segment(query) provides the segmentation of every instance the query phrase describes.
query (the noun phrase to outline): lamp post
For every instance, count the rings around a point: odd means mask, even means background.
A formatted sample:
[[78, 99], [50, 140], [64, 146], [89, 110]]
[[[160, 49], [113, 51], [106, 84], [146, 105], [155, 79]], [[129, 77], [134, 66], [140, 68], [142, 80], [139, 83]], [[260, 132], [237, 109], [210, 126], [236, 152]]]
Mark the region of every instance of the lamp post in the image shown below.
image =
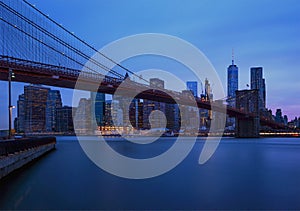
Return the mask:
[[9, 84], [8, 82], [8, 87], [9, 95], [8, 93], [9, 100], [8, 104], [9, 103], [8, 107], [9, 113], [9, 138], [12, 138], [12, 110], [14, 107], [13, 105], [12, 107], [11, 100], [11, 79], [14, 78], [14, 74], [12, 70], [13, 69], [9, 69], [8, 80]]

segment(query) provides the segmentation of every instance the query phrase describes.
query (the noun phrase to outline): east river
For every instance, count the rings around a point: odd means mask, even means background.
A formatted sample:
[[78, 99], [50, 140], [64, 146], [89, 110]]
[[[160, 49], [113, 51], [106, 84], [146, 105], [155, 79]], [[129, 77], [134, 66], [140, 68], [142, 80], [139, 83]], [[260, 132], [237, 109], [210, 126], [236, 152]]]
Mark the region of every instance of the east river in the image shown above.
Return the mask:
[[[148, 179], [135, 180], [118, 177], [108, 173], [97, 166], [86, 156], [79, 144], [76, 137], [57, 137], [58, 142], [55, 150], [33, 163], [12, 174], [0, 181], [0, 209], [48, 209], [71, 209], [140, 210], [173, 210], [177, 209], [184, 210], [215, 209], [300, 209], [300, 138], [275, 138], [245, 139], [223, 138], [215, 153], [209, 161], [203, 165], [199, 165], [198, 161], [200, 153], [204, 143], [203, 139], [199, 138], [188, 156], [176, 167], [170, 171], [160, 176]], [[140, 158], [152, 156], [157, 156], [167, 150], [173, 143], [176, 138], [162, 138], [148, 146], [135, 144], [116, 138], [112, 138], [107, 142], [117, 151], [123, 154]]]

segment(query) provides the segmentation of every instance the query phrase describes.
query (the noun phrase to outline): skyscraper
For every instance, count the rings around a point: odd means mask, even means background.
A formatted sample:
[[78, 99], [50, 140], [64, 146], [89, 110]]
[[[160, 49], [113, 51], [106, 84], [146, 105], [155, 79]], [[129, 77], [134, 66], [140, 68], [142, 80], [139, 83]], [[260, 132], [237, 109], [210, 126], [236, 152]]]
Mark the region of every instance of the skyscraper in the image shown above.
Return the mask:
[[119, 95], [114, 94], [112, 98], [112, 104], [111, 108], [112, 114], [112, 118], [116, 127], [115, 123], [116, 119], [119, 125], [119, 127], [124, 127], [122, 128], [126, 131], [131, 130], [132, 126], [130, 122], [129, 107], [130, 98], [125, 96]]
[[75, 132], [78, 134], [85, 134], [83, 135], [91, 134], [96, 129], [92, 127], [91, 114], [92, 114], [91, 109], [91, 99], [81, 98], [79, 102], [79, 104], [74, 115], [73, 120]]
[[92, 117], [96, 116], [95, 117], [97, 126], [104, 126], [104, 122], [105, 108], [105, 94], [103, 93], [95, 92], [91, 92], [91, 103], [92, 109], [91, 107]]
[[[149, 129], [150, 128], [150, 124], [149, 119], [151, 112], [155, 110], [158, 110], [166, 114], [165, 109], [166, 111], [166, 103], [153, 101], [149, 100], [144, 100], [143, 107], [143, 128]], [[156, 78], [151, 78], [150, 81], [150, 87], [154, 88], [155, 90], [155, 87], [162, 89], [164, 89], [164, 81], [160, 79]], [[157, 116], [154, 116], [154, 122], [152, 123], [158, 127], [163, 127], [162, 124], [163, 121], [162, 121], [161, 117]]]
[[[236, 107], [236, 92], [238, 89], [238, 68], [236, 64], [234, 64], [234, 55], [232, 51], [232, 61], [231, 65], [228, 66], [227, 71], [227, 100], [228, 106], [232, 107]], [[228, 117], [227, 120], [227, 125], [230, 126], [234, 126], [235, 124], [235, 118], [231, 117]]]
[[57, 108], [56, 111], [56, 128], [57, 132], [74, 132], [73, 120], [72, 115], [72, 110], [76, 111], [75, 110], [77, 109], [67, 106], [63, 106], [65, 107]]
[[198, 96], [198, 92], [197, 81], [188, 81], [186, 82], [187, 88], [187, 89], [191, 91], [192, 92], [194, 97], [197, 97]]
[[20, 94], [17, 103], [17, 120], [15, 130], [18, 132], [24, 132], [25, 116], [25, 99], [24, 94]]
[[[213, 100], [213, 96], [211, 86], [207, 78], [205, 80], [205, 100], [207, 101], [211, 101]], [[211, 120], [212, 118], [212, 110], [208, 110], [207, 113], [208, 111], [208, 119]]]
[[[105, 109], [104, 122], [104, 126], [111, 126], [113, 125], [112, 112], [112, 100], [106, 100], [105, 105]], [[116, 126], [118, 126], [117, 124]]]
[[263, 105], [265, 109], [266, 106], [266, 85], [265, 80], [263, 77], [262, 91], [263, 89], [262, 93], [263, 91]]
[[265, 79], [263, 79], [263, 68], [261, 67], [252, 67], [250, 68], [251, 78], [251, 89], [258, 89], [259, 91], [259, 108], [262, 109], [266, 107], [266, 90]]
[[49, 88], [45, 88], [39, 85], [30, 85], [28, 86], [24, 86], [24, 92], [25, 108], [24, 129], [25, 132], [42, 132], [46, 131], [46, 107], [48, 96]]
[[105, 111], [104, 122], [104, 126], [111, 126], [122, 127], [123, 125], [123, 112], [120, 106], [119, 105], [119, 101], [114, 99], [115, 100], [107, 100], [105, 103]]
[[48, 132], [55, 131], [56, 131], [56, 113], [57, 109], [62, 107], [62, 103], [60, 91], [56, 90], [49, 90], [48, 95], [46, 106], [46, 129]]
[[235, 107], [235, 98], [236, 96], [235, 91], [238, 90], [238, 69], [237, 65], [234, 64], [234, 57], [232, 54], [232, 63], [227, 69], [227, 92], [228, 98], [227, 103], [228, 101], [229, 106], [234, 107]]
[[134, 98], [131, 102], [129, 109], [129, 117], [131, 125], [136, 129], [141, 129], [143, 126], [143, 102], [139, 99]]
[[205, 94], [206, 100], [211, 100], [212, 101], [213, 100], [213, 96], [211, 86], [207, 78], [205, 80]]
[[166, 109], [165, 113], [167, 121], [167, 125], [166, 125], [168, 129], [174, 131], [178, 131], [180, 127], [180, 115], [179, 108], [178, 104], [170, 104], [166, 103]]
[[284, 123], [284, 119], [282, 115], [282, 110], [281, 109], [277, 109], [276, 112], [275, 121], [278, 123]]

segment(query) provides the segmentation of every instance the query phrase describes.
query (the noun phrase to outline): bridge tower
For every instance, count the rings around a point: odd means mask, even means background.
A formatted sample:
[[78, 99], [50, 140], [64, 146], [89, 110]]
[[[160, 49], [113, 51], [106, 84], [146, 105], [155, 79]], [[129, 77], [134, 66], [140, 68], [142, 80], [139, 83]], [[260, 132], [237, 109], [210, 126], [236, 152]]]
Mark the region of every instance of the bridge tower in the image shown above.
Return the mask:
[[237, 90], [236, 93], [236, 108], [248, 114], [248, 115], [242, 117], [237, 115], [236, 120], [236, 131], [235, 136], [238, 138], [255, 138], [259, 137], [260, 127], [259, 106], [259, 91], [258, 89], [255, 89], [251, 90]]

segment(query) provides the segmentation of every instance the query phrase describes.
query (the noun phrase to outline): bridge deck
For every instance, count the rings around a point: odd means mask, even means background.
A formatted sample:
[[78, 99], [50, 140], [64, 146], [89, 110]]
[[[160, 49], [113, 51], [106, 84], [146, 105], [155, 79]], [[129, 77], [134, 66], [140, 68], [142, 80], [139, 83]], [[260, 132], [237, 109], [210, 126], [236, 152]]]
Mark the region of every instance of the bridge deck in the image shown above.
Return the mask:
[[[184, 105], [194, 105], [195, 99], [178, 92], [167, 90], [165, 92], [157, 90], [147, 85], [138, 83], [131, 81], [124, 86], [119, 87], [123, 81], [122, 79], [106, 76], [99, 74], [53, 65], [41, 63], [5, 56], [0, 56], [0, 80], [8, 81], [8, 70], [13, 69], [15, 76], [14, 81], [36, 84], [37, 83], [45, 85], [74, 89], [79, 76], [81, 81], [84, 85], [79, 89], [90, 91], [95, 91], [93, 87], [99, 87], [98, 92], [109, 94], [114, 94], [117, 88], [121, 88], [120, 93], [125, 96], [134, 91], [140, 93], [136, 97], [141, 99], [145, 99], [174, 104], [175, 100]], [[226, 112], [229, 116], [241, 118], [255, 118], [254, 114], [244, 112], [231, 107], [224, 108], [225, 105], [221, 105], [215, 102], [203, 101], [200, 99], [196, 99], [198, 107], [209, 110], [213, 107], [213, 110], [219, 112]], [[285, 128], [285, 126], [262, 117], [260, 119], [261, 124], [275, 128]], [[171, 96], [166, 93], [171, 92], [176, 99], [174, 100]], [[140, 90], [147, 90], [145, 91], [138, 91]]]

